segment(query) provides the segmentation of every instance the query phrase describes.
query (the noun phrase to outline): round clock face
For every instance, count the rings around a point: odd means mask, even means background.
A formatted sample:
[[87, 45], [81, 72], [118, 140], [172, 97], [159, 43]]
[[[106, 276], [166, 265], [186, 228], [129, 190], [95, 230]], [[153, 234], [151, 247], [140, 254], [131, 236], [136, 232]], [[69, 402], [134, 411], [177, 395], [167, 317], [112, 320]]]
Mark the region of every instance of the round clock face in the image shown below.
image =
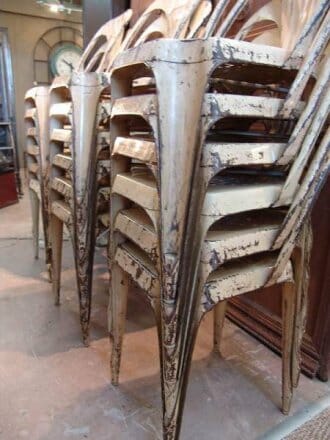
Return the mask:
[[79, 47], [73, 44], [64, 44], [56, 48], [50, 58], [50, 67], [51, 71], [54, 76], [66, 75], [70, 75], [74, 70], [76, 70], [79, 63], [82, 51]]

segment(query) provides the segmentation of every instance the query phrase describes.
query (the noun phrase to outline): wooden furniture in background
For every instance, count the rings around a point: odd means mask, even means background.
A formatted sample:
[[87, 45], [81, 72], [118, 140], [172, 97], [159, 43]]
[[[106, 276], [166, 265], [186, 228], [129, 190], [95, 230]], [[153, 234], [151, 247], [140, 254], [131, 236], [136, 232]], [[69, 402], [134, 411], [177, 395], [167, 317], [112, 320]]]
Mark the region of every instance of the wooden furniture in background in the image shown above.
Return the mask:
[[16, 183], [15, 172], [9, 171], [4, 173], [0, 174], [0, 208], [2, 208], [18, 202], [18, 196], [17, 192]]

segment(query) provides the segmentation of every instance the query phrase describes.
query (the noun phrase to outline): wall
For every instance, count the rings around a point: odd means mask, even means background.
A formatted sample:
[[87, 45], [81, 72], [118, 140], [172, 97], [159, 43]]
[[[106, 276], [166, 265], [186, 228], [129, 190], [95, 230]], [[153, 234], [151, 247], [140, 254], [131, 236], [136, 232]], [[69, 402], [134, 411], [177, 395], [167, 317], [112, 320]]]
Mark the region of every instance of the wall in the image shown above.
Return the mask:
[[23, 165], [23, 154], [25, 142], [24, 113], [24, 96], [26, 91], [33, 86], [34, 75], [33, 70], [33, 51], [36, 44], [43, 33], [57, 26], [68, 26], [76, 28], [82, 31], [82, 14], [78, 13], [65, 14], [61, 13], [50, 13], [46, 8], [39, 5], [33, 0], [0, 0], [0, 27], [7, 28], [9, 36], [9, 42], [11, 47], [15, 89], [16, 97], [16, 111], [17, 133], [18, 145], [20, 162], [21, 168]]

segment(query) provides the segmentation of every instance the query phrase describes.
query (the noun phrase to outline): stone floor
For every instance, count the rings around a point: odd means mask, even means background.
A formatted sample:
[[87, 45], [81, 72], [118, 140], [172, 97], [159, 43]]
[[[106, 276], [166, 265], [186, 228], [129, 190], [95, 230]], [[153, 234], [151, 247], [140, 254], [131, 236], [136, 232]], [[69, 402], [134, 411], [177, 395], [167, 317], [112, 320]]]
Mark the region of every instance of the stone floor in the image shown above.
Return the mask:
[[[95, 265], [91, 341], [89, 349], [82, 346], [80, 334], [75, 281], [70, 241], [64, 243], [62, 298], [61, 307], [54, 306], [50, 285], [46, 279], [41, 249], [41, 260], [34, 260], [30, 232], [31, 228], [28, 201], [26, 196], [19, 204], [0, 210], [0, 439], [7, 440], [29, 439], [34, 440], [90, 439], [95, 440], [149, 440], [161, 439], [161, 428], [159, 370], [156, 333], [152, 313], [140, 294], [133, 291], [130, 298], [120, 386], [116, 389], [109, 383], [109, 346], [106, 317], [108, 278], [104, 251], [98, 249]], [[280, 358], [230, 322], [226, 323], [221, 357], [212, 353], [212, 323], [209, 315], [201, 325], [195, 350], [182, 431], [182, 440], [251, 440], [259, 438], [285, 420], [279, 409], [281, 388], [281, 365]], [[330, 394], [330, 385], [303, 377], [293, 400], [292, 415]]]

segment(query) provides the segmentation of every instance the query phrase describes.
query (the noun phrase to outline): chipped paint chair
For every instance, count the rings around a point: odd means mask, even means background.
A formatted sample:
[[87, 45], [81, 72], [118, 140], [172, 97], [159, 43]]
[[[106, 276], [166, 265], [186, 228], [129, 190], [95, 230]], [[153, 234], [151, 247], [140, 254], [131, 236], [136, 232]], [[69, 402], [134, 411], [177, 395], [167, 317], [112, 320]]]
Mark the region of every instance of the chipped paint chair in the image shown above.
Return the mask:
[[[298, 384], [299, 370], [298, 353], [304, 326], [310, 235], [306, 217], [329, 169], [329, 130], [326, 125], [329, 109], [329, 61], [320, 75], [306, 103], [302, 101], [303, 90], [314, 81], [312, 75], [329, 40], [329, 17], [325, 18], [327, 2], [323, 2], [309, 25], [305, 27], [291, 55], [285, 50], [224, 39], [212, 38], [187, 42], [163, 40], [148, 43], [118, 56], [113, 69], [111, 84], [113, 102], [110, 127], [111, 153], [110, 241], [109, 250], [111, 270], [109, 316], [109, 328], [112, 344], [111, 364], [113, 385], [118, 383], [129, 284], [131, 280], [145, 291], [154, 311], [160, 344], [164, 439], [178, 439], [192, 354], [199, 324], [206, 311], [215, 310], [215, 346], [219, 347], [227, 299], [276, 283], [283, 283], [283, 369], [282, 411], [289, 413], [293, 389]], [[156, 88], [142, 94], [132, 93], [132, 84], [140, 76], [150, 76]], [[254, 84], [256, 76], [261, 83]]]
[[[83, 55], [78, 71], [73, 73], [71, 78], [57, 78], [51, 87], [50, 130], [51, 193], [50, 197], [53, 252], [53, 289], [56, 302], [59, 304], [63, 224], [67, 224], [72, 234], [80, 305], [80, 318], [84, 343], [88, 345], [89, 323], [90, 319], [93, 260], [95, 241], [95, 225], [104, 234], [107, 230], [109, 218], [106, 205], [109, 192], [109, 182], [100, 187], [99, 176], [105, 182], [109, 179], [107, 149], [108, 141], [107, 116], [110, 104], [109, 75], [105, 70], [110, 70], [114, 58], [117, 52], [139, 44], [144, 40], [167, 36], [173, 37], [196, 33], [211, 9], [210, 2], [197, 0], [191, 1], [169, 2], [155, 1], [140, 18], [133, 28], [129, 30], [123, 39], [125, 28], [131, 16], [131, 11], [127, 11], [116, 19], [112, 20], [96, 34]], [[99, 47], [99, 41], [107, 40]], [[96, 132], [98, 137], [97, 146], [95, 140]]]
[[[87, 329], [90, 316], [90, 308], [91, 274], [93, 263], [96, 229], [102, 234], [103, 218], [108, 209], [107, 203], [109, 182], [108, 124], [109, 104], [100, 100], [100, 92], [104, 87], [102, 76], [91, 72], [74, 72], [70, 78], [55, 78], [50, 90], [50, 185], [50, 219], [52, 248], [53, 291], [56, 305], [60, 300], [60, 285], [63, 232], [63, 225], [67, 225], [73, 245], [80, 310], [80, 318], [84, 336], [88, 333]], [[123, 38], [124, 22], [117, 33], [119, 41]], [[107, 45], [108, 51], [117, 44], [117, 40], [112, 37], [112, 46]], [[113, 24], [116, 31], [119, 19]], [[125, 20], [129, 20], [130, 14], [126, 14]], [[88, 52], [91, 52], [91, 46], [87, 46]], [[97, 60], [102, 65], [102, 57]], [[87, 344], [85, 336], [83, 341]], [[98, 38], [94, 41], [97, 45]]]
[[42, 216], [46, 265], [51, 281], [51, 250], [49, 226], [48, 215], [48, 192], [49, 170], [49, 136], [48, 123], [49, 101], [48, 86], [40, 86], [29, 89], [25, 96], [25, 115], [26, 137], [26, 148], [25, 150], [27, 163], [28, 181], [32, 212], [32, 227], [35, 259], [39, 257], [39, 225], [40, 211]]

